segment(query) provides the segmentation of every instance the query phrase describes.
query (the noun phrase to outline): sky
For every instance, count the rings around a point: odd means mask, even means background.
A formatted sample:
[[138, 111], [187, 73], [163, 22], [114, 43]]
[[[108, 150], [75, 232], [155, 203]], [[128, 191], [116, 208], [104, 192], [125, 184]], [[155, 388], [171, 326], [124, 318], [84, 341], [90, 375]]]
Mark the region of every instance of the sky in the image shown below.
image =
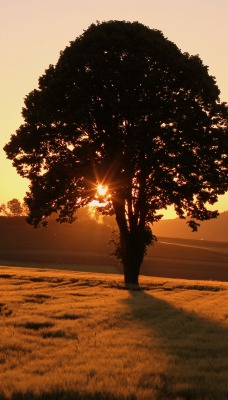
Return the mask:
[[[51, 64], [57, 64], [60, 52], [93, 23], [111, 20], [139, 21], [148, 27], [161, 30], [166, 37], [173, 42], [184, 52], [199, 55], [205, 65], [209, 66], [209, 74], [215, 76], [221, 93], [220, 97], [221, 101], [228, 101], [228, 26], [227, 22], [228, 8], [228, 0], [117, 0], [113, 1], [103, 0], [0, 0], [0, 52], [1, 56], [0, 71], [0, 205], [14, 198], [22, 200], [25, 195], [29, 182], [18, 175], [10, 160], [7, 160], [2, 147], [9, 141], [10, 137], [23, 122], [21, 114], [25, 96], [37, 86], [38, 79]], [[228, 193], [220, 197], [218, 203], [213, 207], [221, 212], [228, 210]], [[170, 209], [166, 217], [174, 217]]]

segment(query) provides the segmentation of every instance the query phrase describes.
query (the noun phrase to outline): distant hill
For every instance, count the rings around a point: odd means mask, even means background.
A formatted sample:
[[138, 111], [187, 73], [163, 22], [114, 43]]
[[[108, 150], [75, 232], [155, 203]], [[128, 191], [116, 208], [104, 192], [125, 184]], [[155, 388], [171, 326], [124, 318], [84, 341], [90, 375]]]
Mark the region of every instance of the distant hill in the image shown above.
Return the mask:
[[0, 262], [3, 266], [11, 260], [13, 265], [18, 265], [18, 262], [33, 265], [33, 262], [48, 265], [54, 263], [74, 265], [71, 263], [82, 264], [106, 264], [115, 263], [114, 259], [110, 259], [109, 254], [114, 250], [108, 245], [111, 238], [112, 230], [109, 225], [101, 224], [91, 219], [81, 219], [72, 224], [60, 224], [51, 219], [46, 229], [42, 227], [35, 229], [26, 222], [25, 217], [0, 217]]
[[[105, 217], [105, 223], [99, 223], [94, 219], [89, 219], [87, 214], [81, 214], [76, 222], [72, 224], [62, 224], [56, 223], [52, 218], [47, 228], [42, 228], [35, 229], [26, 223], [25, 217], [0, 217], [0, 251], [4, 249], [10, 251], [13, 249], [19, 251], [23, 249], [27, 249], [39, 251], [39, 249], [45, 250], [68, 250], [100, 252], [107, 255], [114, 250], [109, 245], [113, 230], [117, 230], [114, 217]], [[228, 212], [224, 212], [216, 219], [208, 221], [202, 222], [198, 232], [192, 232], [190, 228], [186, 225], [186, 220], [175, 219], [169, 220], [162, 220], [154, 224], [153, 228], [153, 232], [157, 237], [176, 238], [195, 240], [199, 240], [223, 242], [228, 242]]]
[[0, 217], [0, 249], [15, 249], [28, 248], [32, 250], [35, 249], [64, 249], [87, 250], [88, 248], [92, 251], [102, 251], [107, 252], [108, 242], [111, 238], [112, 231], [110, 226], [103, 224], [97, 223], [96, 220], [82, 218], [71, 224], [66, 223], [60, 224], [51, 219], [46, 229], [42, 227], [35, 229], [27, 223], [25, 217]]
[[190, 228], [186, 225], [186, 220], [182, 220], [178, 218], [167, 220], [162, 220], [154, 224], [153, 229], [153, 233], [158, 237], [182, 238], [186, 239], [190, 239], [228, 242], [228, 211], [227, 211], [220, 214], [218, 218], [209, 220], [209, 221], [200, 222], [200, 226], [197, 232], [192, 232]]

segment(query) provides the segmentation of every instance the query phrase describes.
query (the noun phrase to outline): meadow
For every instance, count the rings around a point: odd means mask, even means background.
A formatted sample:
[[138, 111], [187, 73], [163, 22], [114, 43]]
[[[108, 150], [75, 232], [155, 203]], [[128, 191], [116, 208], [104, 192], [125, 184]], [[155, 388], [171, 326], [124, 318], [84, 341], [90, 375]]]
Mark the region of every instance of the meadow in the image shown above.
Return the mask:
[[79, 399], [102, 400], [228, 400], [228, 308], [228, 282], [192, 280], [140, 276], [140, 290], [128, 290], [124, 287], [121, 275], [78, 271], [59, 270], [43, 268], [13, 267], [6, 266], [0, 268], [1, 297], [0, 302], [0, 400], [75, 400]]

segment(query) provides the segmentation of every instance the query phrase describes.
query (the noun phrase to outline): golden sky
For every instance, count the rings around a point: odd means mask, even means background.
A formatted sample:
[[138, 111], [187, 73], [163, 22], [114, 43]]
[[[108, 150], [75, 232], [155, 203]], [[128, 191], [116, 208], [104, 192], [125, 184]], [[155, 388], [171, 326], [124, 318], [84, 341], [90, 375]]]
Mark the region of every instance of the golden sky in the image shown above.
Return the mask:
[[[93, 22], [109, 20], [117, 20], [138, 21], [152, 28], [161, 30], [167, 38], [175, 43], [181, 50], [194, 54], [199, 54], [205, 65], [209, 65], [209, 73], [215, 77], [221, 92], [221, 101], [228, 101], [228, 75], [227, 71], [228, 59], [228, 0], [114, 0], [18, 0], [0, 0], [0, 49], [1, 55], [0, 74], [0, 204], [5, 203], [13, 198], [23, 199], [28, 186], [28, 181], [20, 177], [12, 166], [11, 161], [7, 160], [2, 148], [22, 122], [21, 112], [24, 97], [37, 86], [38, 78], [50, 64], [55, 64], [61, 51]], [[228, 209], [228, 193], [220, 198], [216, 206], [221, 212]], [[166, 217], [172, 217], [171, 213]]]

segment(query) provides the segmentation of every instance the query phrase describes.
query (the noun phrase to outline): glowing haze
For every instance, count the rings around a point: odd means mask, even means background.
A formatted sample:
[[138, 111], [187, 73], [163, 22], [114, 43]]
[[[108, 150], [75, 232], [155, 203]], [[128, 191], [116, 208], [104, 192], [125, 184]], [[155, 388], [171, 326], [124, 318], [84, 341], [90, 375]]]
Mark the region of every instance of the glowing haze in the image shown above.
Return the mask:
[[[114, 20], [138, 21], [150, 27], [160, 30], [183, 51], [193, 54], [199, 54], [205, 65], [209, 65], [209, 73], [215, 77], [221, 92], [221, 101], [228, 101], [228, 76], [227, 72], [228, 56], [228, 26], [227, 22], [228, 8], [228, 0], [217, 1], [213, 0], [194, 0], [190, 2], [186, 0], [143, 0], [139, 1], [117, 0], [115, 2], [98, 0], [88, 0], [84, 2], [77, 0], [23, 0], [17, 1], [10, 0], [0, 2], [0, 28], [1, 40], [0, 47], [1, 53], [0, 76], [0, 177], [1, 188], [0, 193], [0, 204], [15, 198], [22, 200], [28, 187], [28, 181], [20, 177], [12, 166], [11, 161], [7, 160], [2, 148], [23, 121], [21, 115], [24, 98], [30, 91], [37, 87], [38, 79], [49, 65], [57, 62], [60, 53], [67, 45], [97, 20], [101, 21]], [[222, 212], [228, 209], [228, 192], [225, 196], [221, 196], [214, 208]], [[167, 218], [175, 216], [171, 211], [165, 214]]]

